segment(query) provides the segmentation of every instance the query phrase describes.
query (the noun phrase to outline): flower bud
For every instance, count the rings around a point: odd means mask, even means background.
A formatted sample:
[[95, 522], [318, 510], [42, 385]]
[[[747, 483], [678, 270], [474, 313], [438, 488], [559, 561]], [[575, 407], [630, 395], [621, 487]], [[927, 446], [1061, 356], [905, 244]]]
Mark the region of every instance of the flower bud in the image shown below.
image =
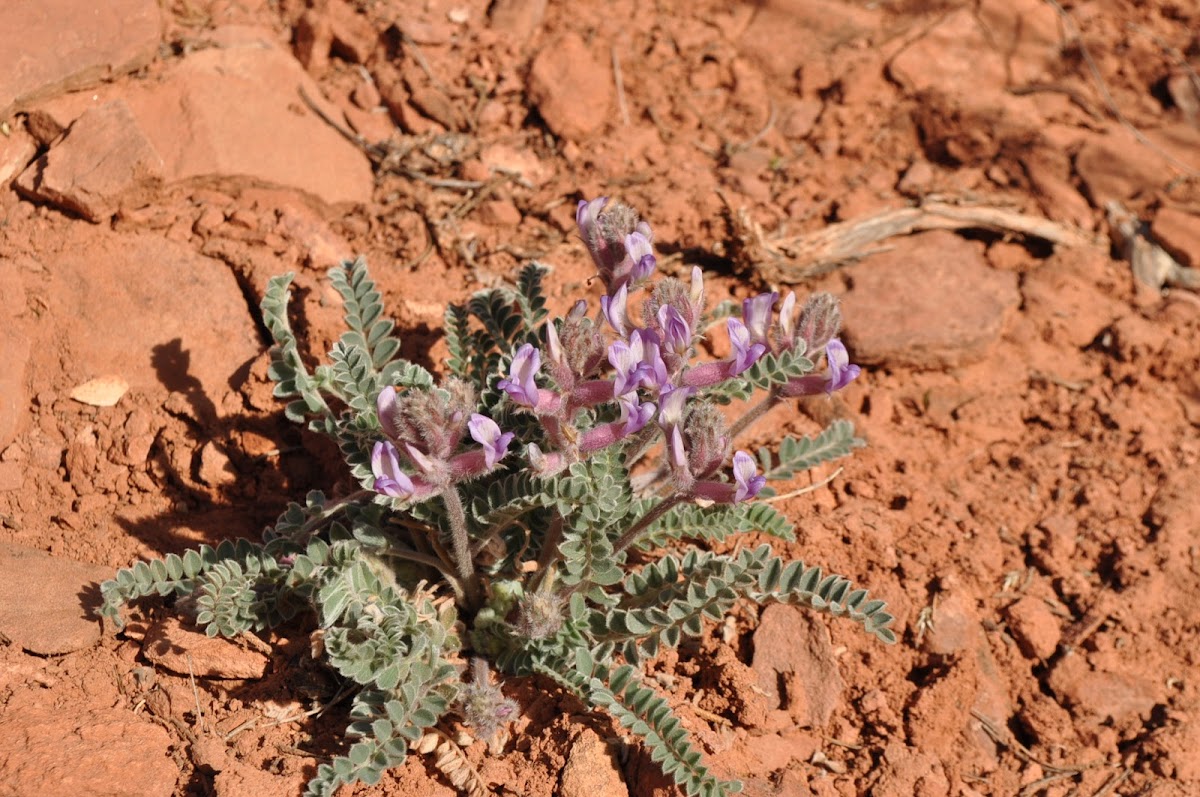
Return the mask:
[[729, 450], [730, 438], [728, 426], [721, 412], [712, 404], [705, 402], [696, 402], [691, 407], [684, 425], [685, 444], [691, 471], [698, 476], [702, 476], [718, 468], [724, 462]]
[[801, 310], [792, 340], [794, 346], [803, 341], [805, 345], [805, 352], [821, 352], [829, 341], [837, 336], [842, 324], [842, 318], [838, 299], [828, 292], [820, 292], [810, 296]]

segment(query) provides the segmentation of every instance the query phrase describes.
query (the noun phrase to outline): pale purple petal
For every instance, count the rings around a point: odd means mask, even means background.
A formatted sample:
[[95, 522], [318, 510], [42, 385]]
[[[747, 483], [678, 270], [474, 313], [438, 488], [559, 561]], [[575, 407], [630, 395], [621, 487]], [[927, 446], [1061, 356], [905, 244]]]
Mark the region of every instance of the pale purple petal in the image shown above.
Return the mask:
[[668, 458], [672, 469], [679, 471], [686, 471], [688, 464], [688, 460], [681, 428], [675, 425], [671, 430], [668, 442]]
[[694, 393], [693, 389], [686, 387], [673, 388], [669, 386], [660, 393], [660, 403], [659, 424], [666, 430], [682, 424], [687, 400]]
[[859, 365], [849, 363], [849, 355], [844, 345], [835, 337], [826, 344], [826, 357], [829, 372], [826, 385], [826, 392], [830, 394], [845, 387], [860, 375], [861, 369]]
[[595, 226], [599, 215], [608, 200], [607, 197], [599, 197], [590, 201], [580, 200], [577, 206], [576, 220], [581, 234], [586, 242], [589, 238], [589, 233]]
[[778, 293], [770, 292], [743, 300], [743, 320], [752, 341], [762, 343], [766, 341], [771, 319], [771, 310], [778, 297]]
[[551, 321], [546, 324], [546, 344], [548, 356], [551, 361], [559, 365], [564, 365], [566, 363], [560, 339], [557, 330], [556, 325]]
[[663, 304], [658, 311], [658, 321], [663, 334], [663, 348], [684, 358], [690, 348], [692, 334], [688, 323], [674, 307]]
[[614, 370], [614, 395], [619, 396], [636, 389], [641, 380], [645, 366], [640, 362], [641, 348], [639, 337], [636, 352], [633, 345], [623, 340], [614, 341], [608, 348], [608, 359]]
[[483, 447], [486, 465], [489, 470], [507, 454], [508, 446], [514, 436], [513, 432], [502, 433], [499, 426], [491, 418], [475, 412], [468, 423], [468, 429], [472, 438]]
[[690, 293], [689, 297], [693, 307], [699, 307], [703, 305], [705, 296], [704, 289], [703, 272], [699, 266], [693, 266], [691, 274]]
[[743, 450], [740, 450], [733, 455], [733, 470], [736, 486], [734, 497], [734, 503], [742, 502], [757, 495], [765, 484], [765, 476], [758, 475], [756, 462], [750, 454]]
[[381, 494], [397, 498], [405, 499], [411, 496], [414, 490], [413, 482], [400, 468], [398, 453], [395, 448], [390, 442], [380, 441], [374, 444], [371, 457], [372, 472], [375, 478], [374, 489]]
[[410, 460], [418, 469], [427, 474], [432, 472], [435, 468], [434, 464], [427, 454], [423, 452], [410, 443], [406, 442], [403, 444], [405, 452]]
[[627, 337], [629, 333], [629, 324], [627, 314], [627, 308], [628, 290], [626, 285], [622, 284], [612, 296], [602, 296], [600, 300], [602, 312], [614, 330], [622, 337]]
[[535, 378], [540, 369], [541, 363], [540, 351], [531, 344], [524, 344], [519, 348], [510, 365], [508, 378], [499, 380], [496, 385], [506, 392], [515, 403], [528, 407], [536, 406], [539, 397]]
[[734, 350], [732, 375], [736, 376], [752, 366], [767, 349], [762, 343], [751, 342], [750, 333], [746, 326], [740, 319], [730, 318], [727, 322], [728, 333]]
[[644, 428], [657, 409], [653, 402], [638, 403], [636, 393], [628, 396], [619, 398], [620, 414], [619, 423], [623, 424], [622, 433], [627, 436], [634, 434]]
[[377, 397], [377, 415], [384, 433], [390, 437], [395, 438], [399, 437], [399, 410], [397, 404], [397, 390], [392, 386], [386, 386]]

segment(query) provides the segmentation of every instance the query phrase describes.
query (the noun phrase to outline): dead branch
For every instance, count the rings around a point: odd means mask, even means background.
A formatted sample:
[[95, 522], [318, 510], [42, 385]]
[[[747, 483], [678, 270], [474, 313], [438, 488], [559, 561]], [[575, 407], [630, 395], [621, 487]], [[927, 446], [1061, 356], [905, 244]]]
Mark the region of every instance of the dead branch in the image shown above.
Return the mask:
[[1083, 231], [1045, 219], [1000, 208], [980, 205], [960, 205], [931, 201], [918, 206], [889, 210], [861, 219], [837, 223], [817, 231], [788, 238], [768, 238], [758, 223], [753, 221], [745, 208], [731, 214], [736, 250], [733, 254], [736, 266], [744, 270], [757, 272], [770, 284], [794, 284], [858, 260], [881, 249], [877, 245], [891, 237], [929, 230], [978, 228], [1042, 239], [1059, 246], [1086, 246], [1098, 243]]

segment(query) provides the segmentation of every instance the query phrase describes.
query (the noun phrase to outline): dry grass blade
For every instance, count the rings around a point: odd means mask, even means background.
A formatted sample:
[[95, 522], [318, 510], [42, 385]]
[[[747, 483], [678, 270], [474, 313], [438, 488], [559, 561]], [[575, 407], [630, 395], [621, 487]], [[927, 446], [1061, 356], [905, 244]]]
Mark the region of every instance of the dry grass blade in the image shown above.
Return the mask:
[[467, 797], [487, 797], [490, 793], [486, 782], [478, 771], [467, 758], [462, 748], [453, 740], [437, 729], [426, 733], [414, 746], [414, 750], [427, 755], [432, 754], [433, 765], [459, 792]]

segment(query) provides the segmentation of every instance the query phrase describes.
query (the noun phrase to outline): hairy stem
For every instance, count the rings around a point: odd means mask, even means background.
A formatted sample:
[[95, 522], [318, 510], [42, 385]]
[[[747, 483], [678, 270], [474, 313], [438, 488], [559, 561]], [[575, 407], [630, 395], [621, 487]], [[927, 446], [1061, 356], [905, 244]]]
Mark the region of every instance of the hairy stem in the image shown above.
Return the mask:
[[762, 417], [782, 400], [777, 388], [772, 388], [760, 402], [752, 407], [733, 424], [730, 429], [730, 440], [734, 439]]
[[444, 577], [453, 590], [457, 602], [465, 599], [465, 592], [462, 584], [458, 577], [451, 571], [446, 569], [445, 564], [436, 557], [414, 550], [398, 548], [393, 546], [386, 554], [387, 557], [415, 562], [436, 569]]
[[479, 593], [479, 586], [475, 577], [474, 562], [472, 556], [464, 506], [460, 494], [452, 484], [441, 493], [446, 508], [451, 532], [451, 540], [456, 567], [464, 587], [468, 606], [472, 608], [477, 608]]
[[681, 492], [665, 498], [651, 509], [641, 518], [622, 534], [614, 544], [614, 555], [618, 555], [635, 543], [642, 532], [668, 511], [683, 501], [687, 496]]
[[556, 565], [559, 559], [558, 547], [563, 535], [564, 522], [561, 516], [555, 516], [552, 520], [548, 531], [543, 541], [538, 560], [538, 569], [530, 590], [535, 590], [541, 586], [549, 575], [549, 571]]

